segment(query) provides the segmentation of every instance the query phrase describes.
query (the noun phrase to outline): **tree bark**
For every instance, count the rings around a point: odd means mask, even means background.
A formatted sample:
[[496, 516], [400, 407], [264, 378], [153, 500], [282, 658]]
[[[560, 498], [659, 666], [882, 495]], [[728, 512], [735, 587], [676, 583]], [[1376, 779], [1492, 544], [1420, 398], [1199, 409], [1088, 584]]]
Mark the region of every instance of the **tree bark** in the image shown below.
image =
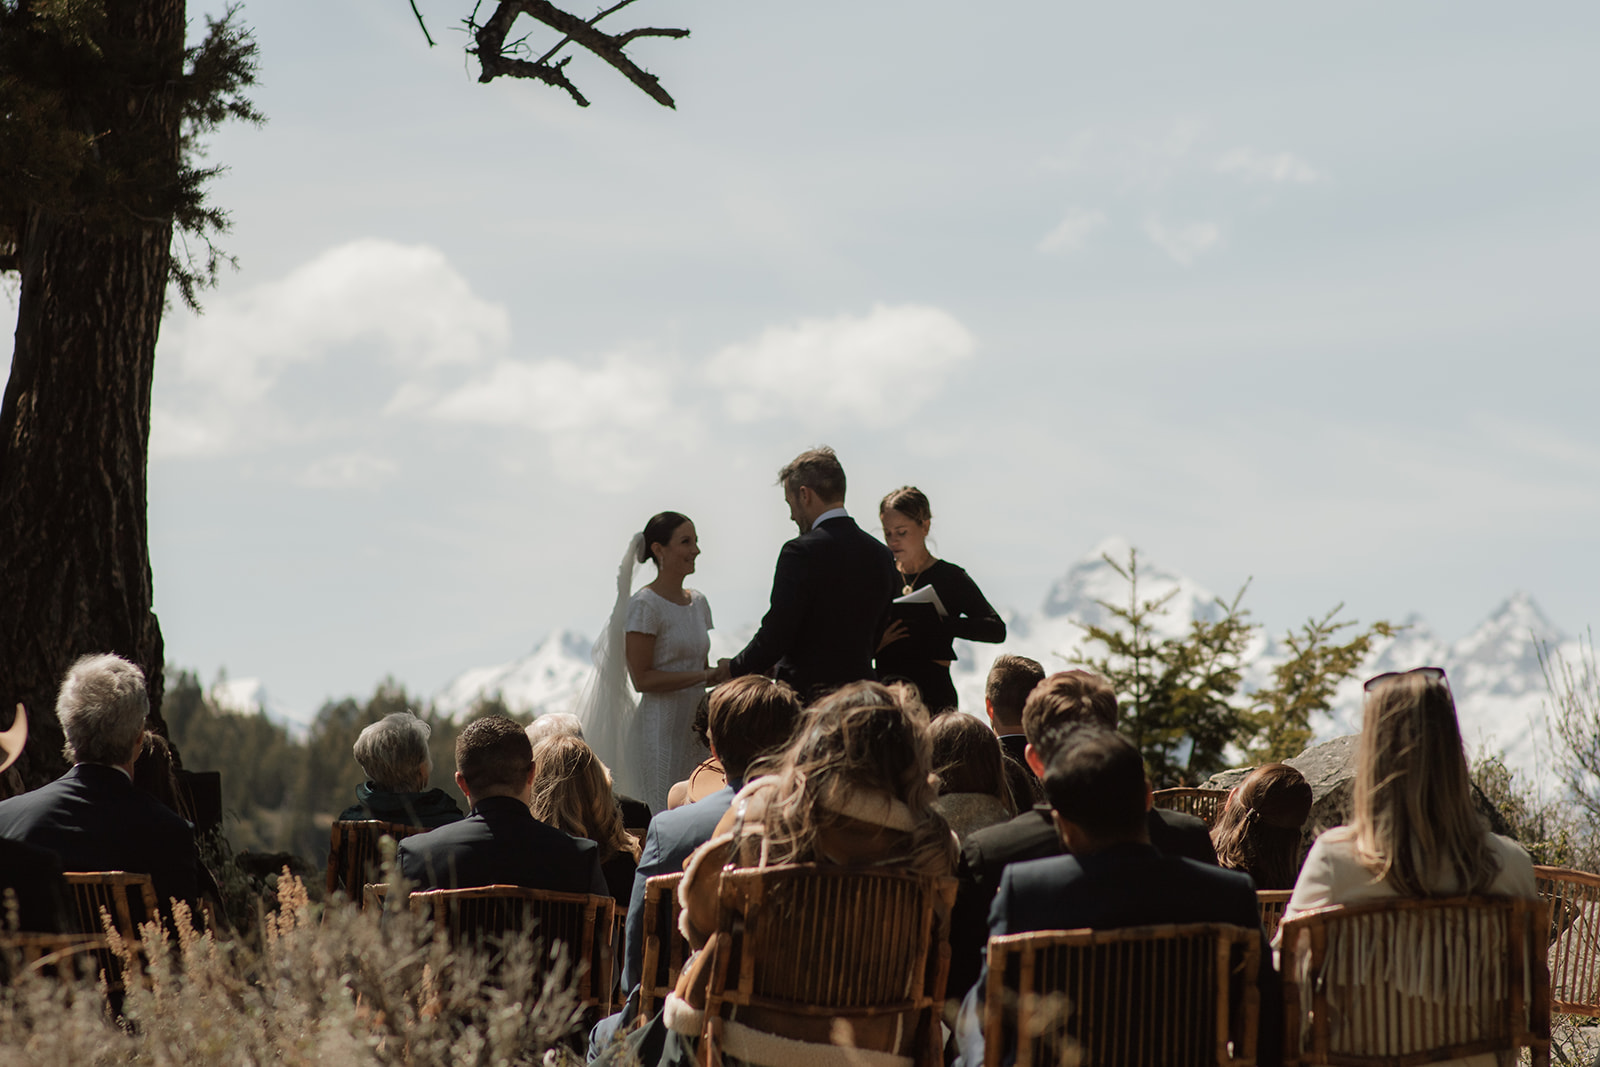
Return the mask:
[[[64, 770], [61, 730], [54, 714], [56, 691], [67, 668], [82, 654], [116, 652], [143, 668], [151, 703], [151, 727], [162, 733], [163, 641], [153, 607], [147, 535], [147, 463], [154, 354], [170, 271], [171, 213], [113, 223], [87, 223], [69, 212], [30, 207], [17, 249], [22, 281], [12, 369], [0, 410], [0, 723], [9, 723], [17, 702], [29, 709], [30, 740], [20, 769], [31, 788]], [[134, 57], [129, 77], [87, 83], [78, 103], [99, 136], [100, 150], [113, 160], [123, 150], [170, 160], [175, 175], [180, 151], [178, 109], [171, 90], [182, 73], [184, 0], [106, 0], [105, 44], [111, 54]]]

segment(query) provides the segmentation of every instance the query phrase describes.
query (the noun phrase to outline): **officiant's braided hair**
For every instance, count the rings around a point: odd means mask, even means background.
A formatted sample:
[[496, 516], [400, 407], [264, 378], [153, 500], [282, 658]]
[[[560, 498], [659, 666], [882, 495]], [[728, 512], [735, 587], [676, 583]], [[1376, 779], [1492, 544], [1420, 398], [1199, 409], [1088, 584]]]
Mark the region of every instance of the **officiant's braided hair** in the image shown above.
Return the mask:
[[647, 522], [642, 533], [642, 542], [639, 549], [638, 560], [640, 564], [656, 562], [659, 567], [659, 561], [655, 559], [652, 549], [653, 544], [669, 544], [673, 533], [681, 526], [691, 521], [686, 515], [673, 511], [665, 511], [654, 516]]
[[880, 517], [890, 510], [896, 511], [917, 523], [925, 523], [931, 520], [931, 506], [926, 495], [918, 487], [908, 485], [900, 487], [886, 495], [880, 503], [879, 512]]

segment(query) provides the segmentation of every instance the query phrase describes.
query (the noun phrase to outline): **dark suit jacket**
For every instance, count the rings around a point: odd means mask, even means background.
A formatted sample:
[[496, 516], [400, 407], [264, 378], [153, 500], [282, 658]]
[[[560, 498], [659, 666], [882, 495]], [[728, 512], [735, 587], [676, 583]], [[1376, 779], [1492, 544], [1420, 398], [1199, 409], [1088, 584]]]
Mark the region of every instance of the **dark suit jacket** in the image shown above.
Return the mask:
[[[990, 913], [989, 936], [1040, 930], [1114, 929], [1145, 925], [1214, 922], [1232, 924], [1260, 931], [1261, 965], [1257, 973], [1261, 997], [1261, 1026], [1258, 1062], [1278, 1063], [1281, 1052], [1281, 990], [1260, 919], [1253, 881], [1246, 875], [1161, 852], [1150, 845], [1128, 843], [1085, 857], [1065, 855], [1015, 863], [1005, 869]], [[971, 1023], [974, 1008], [980, 1020], [987, 965], [963, 1005], [963, 1023]], [[963, 1025], [962, 1059], [969, 1064], [982, 1061], [981, 1039], [974, 1058], [970, 1025]]]
[[122, 871], [150, 874], [160, 907], [166, 910], [172, 897], [195, 905], [198, 895], [198, 853], [192, 826], [153, 797], [137, 789], [120, 769], [106, 765], [79, 763], [54, 782], [0, 803], [0, 836], [53, 851], [63, 871]]
[[464, 819], [400, 841], [397, 854], [404, 877], [418, 889], [479, 887], [500, 884], [563, 892], [609, 895], [595, 842], [571, 836], [534, 818], [525, 804], [513, 797], [494, 796], [481, 799]]
[[733, 676], [768, 672], [795, 687], [803, 699], [809, 700], [829, 689], [875, 677], [872, 664], [876, 643], [886, 621], [889, 604], [899, 589], [893, 556], [881, 542], [860, 529], [850, 517], [835, 517], [783, 545], [775, 570], [769, 609], [752, 641], [731, 662]]
[[682, 872], [684, 864], [695, 849], [710, 839], [716, 826], [728, 809], [742, 782], [725, 787], [693, 803], [661, 813], [651, 821], [635, 877], [625, 927], [626, 940], [622, 987], [624, 993], [630, 993], [640, 985], [643, 946], [645, 938], [643, 914], [646, 881], [651, 877]]
[[[959, 996], [978, 978], [987, 938], [990, 908], [1005, 869], [1011, 864], [1062, 854], [1063, 847], [1056, 832], [1048, 806], [1038, 806], [1002, 824], [973, 833], [964, 841], [958, 875], [960, 885], [951, 923], [951, 962], [947, 986], [951, 996]], [[1206, 824], [1194, 816], [1152, 807], [1147, 822], [1151, 843], [1162, 854], [1188, 858], [1214, 867], [1218, 864]]]
[[17, 930], [29, 932], [60, 933], [75, 932], [77, 925], [69, 888], [63, 878], [61, 865], [56, 855], [47, 849], [0, 837], [0, 923], [4, 923], [3, 899], [6, 890], [14, 891], [17, 901]]
[[1023, 733], [1012, 733], [1010, 734], [1000, 735], [998, 739], [1005, 753], [1020, 763], [1032, 773], [1031, 768], [1027, 768], [1025, 754], [1028, 741]]

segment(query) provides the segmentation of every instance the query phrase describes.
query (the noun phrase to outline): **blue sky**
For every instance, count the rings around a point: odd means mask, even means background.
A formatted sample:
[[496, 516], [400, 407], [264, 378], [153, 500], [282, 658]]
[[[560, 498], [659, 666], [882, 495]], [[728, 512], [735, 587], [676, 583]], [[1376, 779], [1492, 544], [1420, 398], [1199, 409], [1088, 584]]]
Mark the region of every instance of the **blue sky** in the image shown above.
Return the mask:
[[1051, 580], [1110, 532], [1217, 591], [1254, 579], [1248, 605], [1275, 630], [1343, 601], [1362, 620], [1421, 612], [1446, 639], [1459, 636], [1519, 587], [1570, 632], [1600, 616], [1600, 432], [1595, 425], [1600, 133], [1599, 13], [1590, 5], [1348, 4], [1337, 7], [1013, 4], [998, 11], [944, 3], [637, 3], [619, 23], [691, 27], [687, 41], [640, 41], [633, 49], [679, 101], [668, 112], [595, 62], [572, 63], [592, 108], [531, 82], [476, 83], [455, 28], [468, 4], [421, 2], [439, 47], [428, 50], [404, 0], [246, 5], [262, 49], [264, 129], [226, 129], [211, 144], [241, 266], [208, 296], [206, 316], [169, 315], [158, 356], [150, 505], [157, 606], [174, 663], [262, 678], [281, 701], [305, 708], [392, 675], [427, 693], [463, 668], [513, 658], [557, 626], [596, 631], [608, 610], [612, 571], [630, 532], [663, 507], [695, 517], [705, 550], [697, 581], [728, 628], [759, 617], [776, 548], [792, 530], [772, 475], [798, 449], [825, 440], [841, 451], [863, 519], [887, 489], [915, 482], [933, 498], [938, 551], [969, 569], [995, 602], [1031, 610]]

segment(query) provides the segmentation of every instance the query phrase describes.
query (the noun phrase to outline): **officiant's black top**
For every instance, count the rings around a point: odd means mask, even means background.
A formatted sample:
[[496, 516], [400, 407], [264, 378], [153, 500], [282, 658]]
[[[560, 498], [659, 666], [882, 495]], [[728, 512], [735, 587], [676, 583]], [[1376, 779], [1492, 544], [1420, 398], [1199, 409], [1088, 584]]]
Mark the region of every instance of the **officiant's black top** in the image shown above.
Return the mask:
[[889, 601], [899, 594], [900, 584], [891, 553], [880, 541], [860, 529], [853, 519], [842, 515], [821, 523], [783, 546], [775, 569], [770, 608], [748, 646], [731, 660], [732, 674], [770, 673], [795, 687], [805, 701], [850, 682], [873, 679], [872, 656], [886, 622]]
[[882, 648], [875, 657], [879, 677], [887, 681], [902, 677], [916, 683], [928, 708], [936, 712], [955, 706], [956, 698], [947, 667], [940, 662], [956, 659], [952, 643], [956, 638], [987, 643], [1004, 642], [1007, 626], [962, 567], [939, 559], [911, 580], [912, 591], [931, 586], [937, 593], [948, 614], [941, 620], [932, 604], [891, 605], [891, 619], [903, 620], [909, 635]]

